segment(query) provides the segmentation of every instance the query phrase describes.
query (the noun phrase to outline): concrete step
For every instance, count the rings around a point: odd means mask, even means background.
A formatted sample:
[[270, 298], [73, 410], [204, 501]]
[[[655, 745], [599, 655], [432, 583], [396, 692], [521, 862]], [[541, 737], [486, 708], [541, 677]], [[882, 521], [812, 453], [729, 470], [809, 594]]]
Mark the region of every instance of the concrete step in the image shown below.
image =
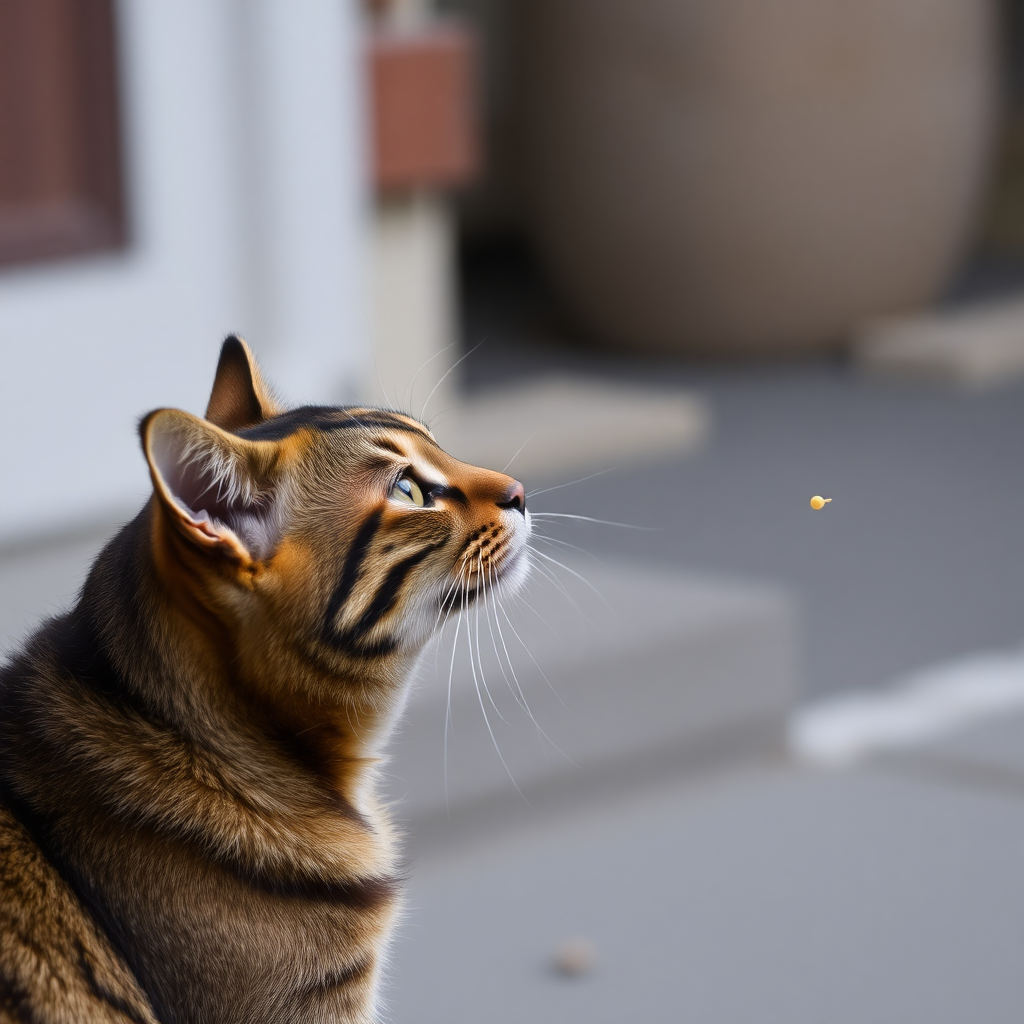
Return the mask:
[[420, 681], [390, 747], [387, 789], [400, 802], [399, 813], [418, 833], [428, 819], [503, 803], [543, 800], [550, 789], [601, 776], [600, 788], [655, 763], [659, 772], [780, 744], [796, 690], [796, 614], [793, 601], [777, 588], [740, 580], [675, 573], [635, 564], [577, 560], [561, 568], [545, 562], [516, 600], [469, 610], [446, 627], [438, 647], [421, 662]]

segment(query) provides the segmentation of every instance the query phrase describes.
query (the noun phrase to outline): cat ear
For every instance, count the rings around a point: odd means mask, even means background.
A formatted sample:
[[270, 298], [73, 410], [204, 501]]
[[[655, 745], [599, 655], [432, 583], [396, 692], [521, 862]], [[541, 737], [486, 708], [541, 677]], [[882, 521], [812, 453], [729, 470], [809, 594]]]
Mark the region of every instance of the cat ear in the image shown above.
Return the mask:
[[259, 423], [283, 410], [263, 380], [256, 362], [247, 344], [239, 336], [231, 335], [223, 343], [205, 418], [225, 430], [234, 432]]
[[188, 413], [166, 408], [149, 414], [141, 423], [140, 434], [157, 497], [177, 529], [192, 543], [203, 549], [216, 550], [245, 563], [267, 557], [274, 550], [282, 532], [274, 469], [278, 457], [274, 443], [246, 441]]

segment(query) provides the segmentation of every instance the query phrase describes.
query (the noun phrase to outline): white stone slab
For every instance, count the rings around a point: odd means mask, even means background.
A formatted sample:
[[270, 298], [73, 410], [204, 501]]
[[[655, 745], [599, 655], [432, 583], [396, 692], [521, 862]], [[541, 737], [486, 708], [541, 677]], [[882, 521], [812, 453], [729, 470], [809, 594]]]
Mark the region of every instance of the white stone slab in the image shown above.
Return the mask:
[[938, 379], [978, 387], [1024, 375], [1024, 299], [1016, 298], [969, 307], [874, 321], [864, 325], [857, 333], [854, 345], [855, 358], [864, 369], [885, 374]]
[[[840, 694], [806, 706], [795, 715], [789, 729], [790, 748], [795, 757], [809, 765], [830, 766], [849, 764], [875, 755], [958, 749], [995, 759], [997, 749], [1003, 758], [1013, 749], [1013, 742], [1004, 735], [1024, 728], [1024, 648], [976, 653], [919, 669], [881, 689]], [[1024, 769], [1024, 755], [1016, 761]]]

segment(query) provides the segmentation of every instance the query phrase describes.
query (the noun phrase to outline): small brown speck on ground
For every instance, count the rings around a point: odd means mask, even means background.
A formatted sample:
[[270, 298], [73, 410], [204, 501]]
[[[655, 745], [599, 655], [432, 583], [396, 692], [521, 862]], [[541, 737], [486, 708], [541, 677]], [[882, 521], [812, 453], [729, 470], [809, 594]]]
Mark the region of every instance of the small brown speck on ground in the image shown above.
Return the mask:
[[575, 937], [564, 941], [557, 946], [552, 957], [552, 967], [557, 974], [566, 977], [579, 977], [590, 973], [594, 968], [596, 961], [596, 949], [592, 941], [584, 937]]

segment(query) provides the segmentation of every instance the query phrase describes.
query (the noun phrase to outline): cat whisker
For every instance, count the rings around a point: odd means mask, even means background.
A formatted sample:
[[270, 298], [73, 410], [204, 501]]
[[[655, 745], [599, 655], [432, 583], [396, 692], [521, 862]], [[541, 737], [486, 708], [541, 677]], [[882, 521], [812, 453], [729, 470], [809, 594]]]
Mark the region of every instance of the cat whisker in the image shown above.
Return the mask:
[[[570, 604], [580, 612], [579, 606], [562, 581], [546, 566], [538, 562], [536, 565], [537, 570], [557, 588]], [[540, 557], [542, 553], [531, 547], [531, 550]]]
[[[481, 654], [480, 631], [480, 610], [486, 599], [486, 584], [482, 582], [484, 589], [484, 594], [476, 604], [474, 609], [475, 617], [476, 660], [480, 670], [480, 677], [483, 689], [496, 714], [505, 724], [509, 724], [497, 705], [487, 685]], [[484, 581], [482, 556], [478, 552], [478, 579]]]
[[536, 435], [536, 431], [528, 437], [517, 450], [512, 457], [504, 467], [501, 472], [506, 473], [512, 463], [518, 456], [526, 446]]
[[455, 589], [459, 586], [462, 581], [461, 576], [461, 571], [468, 556], [464, 555], [462, 561], [457, 569], [453, 572], [453, 578], [451, 583], [443, 594], [439, 602], [439, 608], [437, 616], [435, 620], [433, 632], [437, 630], [442, 614], [445, 614], [447, 622], [447, 614], [451, 612], [452, 608], [451, 602]]
[[433, 648], [434, 660], [434, 676], [439, 677], [439, 671], [438, 660], [444, 637], [445, 631], [450, 620], [450, 613], [445, 613], [442, 621], [440, 617], [441, 613], [439, 611], [439, 624], [435, 624]]
[[[492, 641], [499, 666], [516, 700], [539, 729], [539, 725], [530, 708], [514, 667], [502, 629], [499, 614], [505, 614], [505, 601], [508, 596], [505, 592], [500, 577], [495, 577], [493, 584], [493, 618]], [[505, 669], [506, 665], [512, 678], [511, 683]], [[495, 628], [497, 632], [497, 641], [494, 634]], [[500, 651], [497, 643], [500, 642]]]
[[515, 779], [502, 753], [498, 743], [490, 720], [487, 714], [473, 656], [471, 636], [470, 634], [470, 662], [474, 684], [482, 714], [488, 731], [497, 754], [514, 787], [521, 797], [529, 803]]
[[616, 615], [615, 610], [600, 591], [588, 580], [582, 575], [563, 563], [551, 556], [532, 547], [533, 553], [548, 562], [559, 567], [579, 580], [601, 599], [610, 612]]
[[526, 499], [534, 497], [534, 496], [570, 486], [587, 481], [614, 471], [615, 467], [609, 467], [580, 478], [560, 484], [532, 490], [526, 493]]
[[[435, 677], [439, 675], [438, 666], [438, 658], [445, 629], [452, 617], [454, 609], [449, 602], [455, 588], [458, 584], [457, 577], [444, 593], [439, 603], [439, 608], [431, 635], [436, 635], [436, 640], [434, 644], [434, 671]], [[450, 717], [450, 696], [449, 698], [449, 706], [445, 717]]]
[[[446, 813], [450, 814], [448, 779], [448, 740], [450, 728], [453, 732], [453, 726], [451, 710], [452, 706], [452, 690], [455, 660], [458, 649], [458, 640], [466, 602], [465, 589], [463, 589], [460, 612], [456, 619], [456, 629], [453, 641], [448, 680], [444, 741], [444, 782], [446, 809]], [[457, 571], [456, 584], [460, 581], [462, 567], [467, 559], [465, 555]]]
[[657, 527], [651, 527], [605, 520], [584, 515], [544, 511], [530, 511], [531, 519], [564, 518], [578, 520], [598, 524], [637, 530], [657, 532], [663, 528]]
[[380, 390], [387, 407], [394, 408], [393, 404], [384, 386], [377, 357], [375, 344], [371, 342], [371, 353], [373, 360], [374, 368]]
[[[511, 683], [506, 672], [505, 667], [500, 658], [490, 612], [490, 605], [485, 606], [485, 618], [492, 643], [492, 648], [494, 651], [499, 668], [507, 685], [518, 703], [522, 703], [516, 695]], [[489, 595], [493, 595], [494, 601], [491, 603], [496, 603], [498, 599], [491, 573], [491, 566], [487, 566]]]
[[[534, 606], [519, 593], [511, 592], [503, 595], [510, 601], [515, 603], [517, 607], [521, 607], [528, 611], [535, 616], [554, 637], [558, 638], [559, 634], [550, 621], [543, 616]], [[541, 571], [541, 566], [534, 562], [531, 568], [537, 571]], [[545, 574], [545, 578], [551, 578]]]
[[[536, 567], [559, 591], [576, 612], [581, 623], [585, 623], [595, 630], [598, 628], [592, 617], [586, 612], [581, 604], [559, 576], [551, 567], [538, 562]], [[601, 597], [597, 590], [583, 577], [555, 559], [534, 547], [531, 548], [532, 553], [555, 566], [565, 569], [581, 580]]]
[[500, 609], [510, 629], [547, 684], [556, 698], [569, 713], [573, 714], [562, 699], [539, 663], [515, 627], [506, 610], [501, 605]]
[[509, 669], [515, 681], [516, 688], [521, 699], [520, 703], [525, 710], [540, 736], [564, 758], [572, 765], [579, 767], [555, 742], [541, 726], [530, 708], [514, 668], [511, 657], [506, 644], [498, 615], [500, 609], [504, 614], [504, 608], [501, 601], [504, 596], [500, 579], [496, 579], [494, 584], [495, 600], [495, 609], [494, 620]]
[[[421, 372], [425, 369], [427, 365], [437, 358], [456, 346], [457, 342], [452, 342], [430, 356], [423, 362], [413, 375], [406, 388], [406, 403], [407, 407], [411, 407], [416, 381]], [[423, 410], [422, 408], [420, 418], [422, 419]]]
[[422, 405], [420, 418], [422, 422], [426, 412], [426, 408], [434, 394], [448, 376], [464, 361], [476, 351], [485, 342], [482, 340], [461, 356], [442, 376], [437, 382]]
[[535, 530], [531, 535], [531, 541], [538, 540], [558, 545], [579, 552], [592, 558], [597, 559], [596, 555], [586, 549], [556, 537]]

